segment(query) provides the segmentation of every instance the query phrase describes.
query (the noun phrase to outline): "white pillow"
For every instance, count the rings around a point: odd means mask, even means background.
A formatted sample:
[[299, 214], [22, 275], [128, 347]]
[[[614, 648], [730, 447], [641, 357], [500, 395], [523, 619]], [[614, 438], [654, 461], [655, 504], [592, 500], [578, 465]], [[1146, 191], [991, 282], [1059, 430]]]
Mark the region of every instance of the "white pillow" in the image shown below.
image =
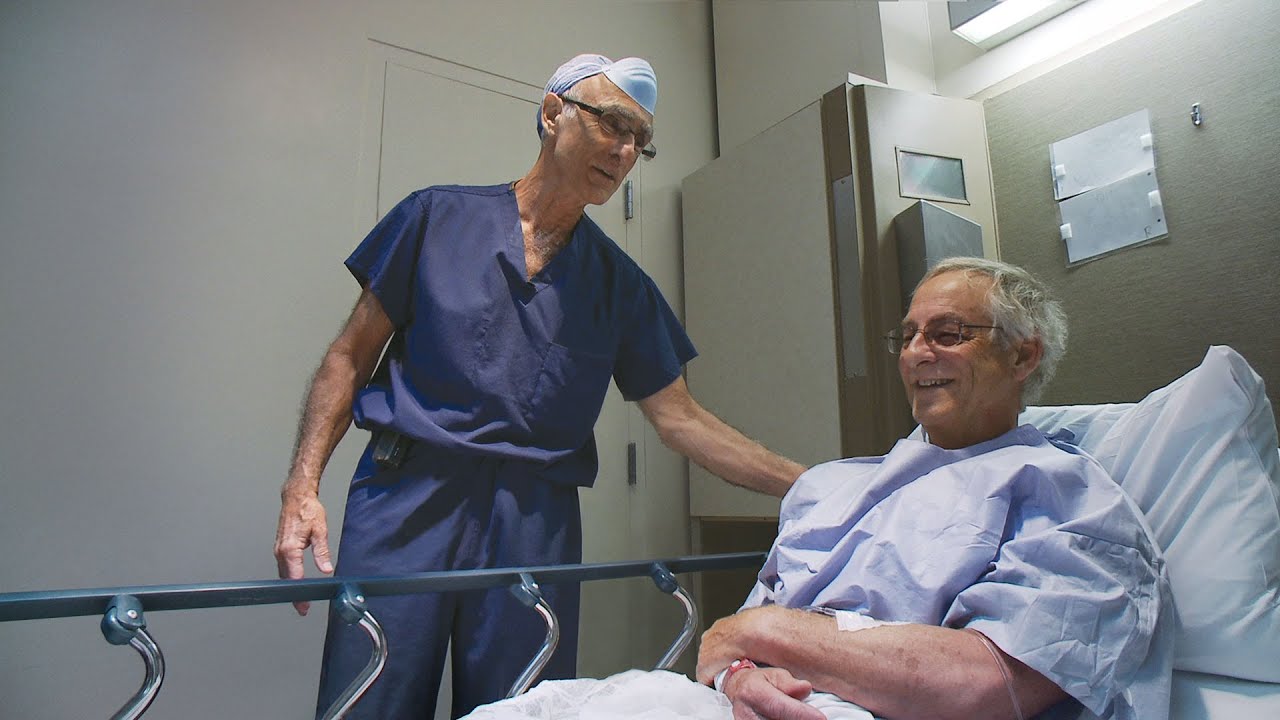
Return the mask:
[[1223, 346], [1211, 347], [1199, 367], [1135, 404], [1027, 408], [1021, 419], [1049, 434], [1065, 428], [1075, 433], [1077, 443], [1101, 463], [1142, 508], [1166, 557], [1181, 625], [1176, 644], [1175, 668], [1270, 682], [1280, 682], [1280, 461], [1274, 417], [1261, 379], [1233, 349]]

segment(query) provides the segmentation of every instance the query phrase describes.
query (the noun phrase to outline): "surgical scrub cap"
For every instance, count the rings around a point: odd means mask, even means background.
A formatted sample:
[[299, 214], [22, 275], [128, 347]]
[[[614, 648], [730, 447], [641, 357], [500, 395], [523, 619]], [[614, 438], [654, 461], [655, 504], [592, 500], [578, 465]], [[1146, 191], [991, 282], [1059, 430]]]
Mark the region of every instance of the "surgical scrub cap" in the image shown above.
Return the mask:
[[[545, 93], [561, 94], [586, 78], [602, 73], [612, 82], [652, 115], [655, 110], [657, 94], [656, 76], [650, 64], [644, 59], [633, 57], [625, 58], [615, 62], [604, 56], [595, 54], [580, 54], [560, 66], [547, 82]], [[540, 138], [543, 133], [540, 105], [537, 111], [537, 130]]]

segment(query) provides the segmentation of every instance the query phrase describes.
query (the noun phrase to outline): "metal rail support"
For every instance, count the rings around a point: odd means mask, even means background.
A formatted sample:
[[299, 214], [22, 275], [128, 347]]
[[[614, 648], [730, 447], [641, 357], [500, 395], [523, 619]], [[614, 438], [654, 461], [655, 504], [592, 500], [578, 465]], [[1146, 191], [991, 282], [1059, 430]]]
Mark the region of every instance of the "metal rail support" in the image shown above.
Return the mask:
[[549, 661], [557, 646], [560, 638], [560, 630], [558, 620], [545, 600], [532, 576], [528, 573], [520, 573], [521, 584], [510, 586], [511, 593], [524, 605], [537, 611], [547, 626], [547, 635], [540, 649], [513, 684], [506, 697], [512, 698], [526, 692]]
[[680, 633], [655, 666], [654, 670], [670, 670], [692, 641], [696, 628], [696, 607], [693, 600], [679, 584], [675, 577], [665, 565], [659, 562], [654, 562], [649, 575], [660, 590], [671, 595], [682, 604], [685, 611], [685, 623]]
[[[459, 592], [508, 586], [522, 603], [535, 609], [548, 625], [547, 640], [511, 691], [512, 696], [525, 691], [548, 662], [560, 639], [559, 623], [536, 587], [533, 576], [550, 583], [568, 583], [636, 577], [652, 573], [656, 563], [673, 574], [760, 566], [766, 557], [760, 552], [601, 563], [483, 569], [384, 576], [245, 581], [181, 585], [129, 586], [67, 590], [0, 593], [0, 623], [67, 617], [99, 617], [105, 639], [117, 645], [131, 644], [148, 665], [144, 686], [112, 720], [134, 720], [147, 711], [160, 689], [166, 668], [162, 652], [145, 629], [142, 605], [150, 612], [248, 606], [333, 599], [340, 592], [335, 609], [364, 628], [374, 645], [374, 655], [358, 683], [324, 718], [340, 718], [363, 694], [381, 672], [387, 655], [385, 634], [365, 608], [363, 598], [433, 592]], [[685, 606], [688, 620], [682, 636], [692, 634], [694, 607], [688, 596], [672, 592]], [[684, 648], [680, 643], [658, 665], [668, 665]]]
[[142, 657], [146, 667], [145, 679], [141, 687], [120, 710], [112, 716], [112, 720], [133, 720], [142, 716], [153, 702], [162, 684], [165, 672], [164, 658], [158, 646], [146, 630], [146, 623], [141, 602], [133, 595], [117, 595], [109, 601], [100, 626], [105, 639], [113, 645], [131, 645]]
[[342, 620], [348, 624], [358, 623], [369, 637], [372, 644], [372, 653], [369, 661], [363, 670], [343, 692], [323, 716], [324, 720], [337, 720], [345, 715], [379, 676], [385, 665], [388, 654], [388, 650], [384, 631], [368, 610], [365, 598], [357, 585], [345, 583], [336, 599], [334, 610]]

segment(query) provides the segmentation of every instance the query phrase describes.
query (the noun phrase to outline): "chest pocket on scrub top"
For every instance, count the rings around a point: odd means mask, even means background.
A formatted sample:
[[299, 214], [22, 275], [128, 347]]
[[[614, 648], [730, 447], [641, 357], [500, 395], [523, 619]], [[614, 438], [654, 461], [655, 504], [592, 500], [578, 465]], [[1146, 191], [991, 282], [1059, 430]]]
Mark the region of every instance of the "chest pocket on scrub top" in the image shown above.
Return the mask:
[[614, 360], [613, 356], [571, 348], [552, 342], [549, 346], [534, 384], [527, 408], [527, 418], [532, 429], [544, 439], [561, 448], [576, 448], [587, 440], [598, 416], [611, 380]]

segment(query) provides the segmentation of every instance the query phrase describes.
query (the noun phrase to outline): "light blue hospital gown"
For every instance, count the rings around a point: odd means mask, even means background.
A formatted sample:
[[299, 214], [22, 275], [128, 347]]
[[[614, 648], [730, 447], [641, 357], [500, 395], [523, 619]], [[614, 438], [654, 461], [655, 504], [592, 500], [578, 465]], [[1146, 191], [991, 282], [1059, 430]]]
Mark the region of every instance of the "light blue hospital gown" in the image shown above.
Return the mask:
[[1168, 718], [1174, 616], [1162, 560], [1140, 511], [1096, 462], [1071, 446], [1050, 441], [1028, 424], [983, 444], [951, 451], [914, 439], [902, 439], [886, 456], [842, 460], [819, 465], [802, 475], [783, 501], [779, 536], [744, 607], [773, 603], [795, 608], [813, 606], [855, 611], [877, 619], [979, 629], [1005, 652], [1047, 676], [1080, 702], [1059, 704], [1042, 717], [1098, 717], [1118, 720]]

